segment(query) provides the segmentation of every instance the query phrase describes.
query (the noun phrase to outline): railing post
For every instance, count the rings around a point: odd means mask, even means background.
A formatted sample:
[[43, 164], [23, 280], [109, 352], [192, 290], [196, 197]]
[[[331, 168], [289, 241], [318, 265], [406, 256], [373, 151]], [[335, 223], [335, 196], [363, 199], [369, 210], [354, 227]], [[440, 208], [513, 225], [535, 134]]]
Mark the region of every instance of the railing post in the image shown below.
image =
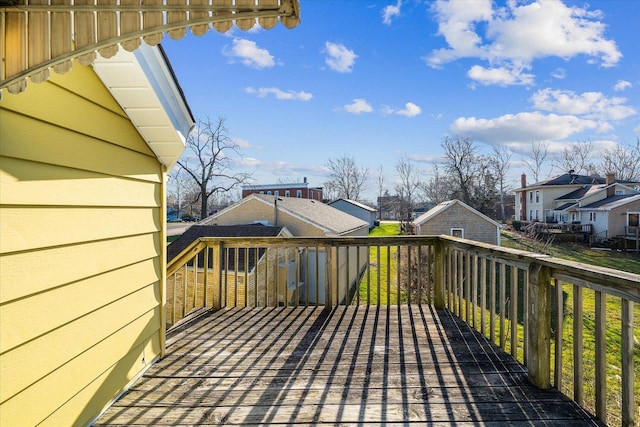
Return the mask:
[[550, 354], [551, 324], [550, 320], [551, 312], [550, 306], [551, 278], [551, 272], [549, 268], [533, 262], [529, 267], [528, 305], [527, 309], [529, 314], [528, 319], [527, 356], [528, 354], [527, 364], [528, 378], [530, 382], [541, 389], [550, 388]]
[[445, 287], [444, 283], [445, 273], [445, 245], [441, 239], [437, 238], [434, 245], [435, 252], [434, 255], [434, 306], [440, 309], [445, 308], [445, 293], [444, 291]]

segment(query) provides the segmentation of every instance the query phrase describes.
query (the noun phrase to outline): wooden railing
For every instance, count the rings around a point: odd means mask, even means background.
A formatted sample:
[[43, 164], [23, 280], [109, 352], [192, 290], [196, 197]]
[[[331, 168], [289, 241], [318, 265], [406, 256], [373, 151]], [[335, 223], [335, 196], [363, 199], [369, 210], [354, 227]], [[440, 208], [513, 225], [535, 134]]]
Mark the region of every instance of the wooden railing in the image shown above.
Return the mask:
[[343, 304], [388, 305], [425, 303], [448, 309], [525, 365], [531, 382], [541, 388], [555, 387], [610, 425], [632, 426], [637, 420], [637, 399], [640, 389], [634, 378], [640, 366], [640, 303], [640, 275], [582, 264], [534, 253], [515, 250], [444, 236], [394, 236], [396, 237], [203, 239], [196, 241], [169, 264], [166, 298], [167, 325], [172, 326], [185, 316], [198, 310], [231, 307], [322, 305], [328, 309]]

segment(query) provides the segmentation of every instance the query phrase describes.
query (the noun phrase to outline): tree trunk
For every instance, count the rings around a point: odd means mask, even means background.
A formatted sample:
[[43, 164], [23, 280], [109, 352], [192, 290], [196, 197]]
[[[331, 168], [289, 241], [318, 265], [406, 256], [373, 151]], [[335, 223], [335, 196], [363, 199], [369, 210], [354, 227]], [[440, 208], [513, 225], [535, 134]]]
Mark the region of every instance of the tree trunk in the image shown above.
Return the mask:
[[208, 216], [207, 204], [208, 206], [208, 195], [206, 185], [202, 186], [201, 187], [201, 202], [200, 217], [200, 221]]

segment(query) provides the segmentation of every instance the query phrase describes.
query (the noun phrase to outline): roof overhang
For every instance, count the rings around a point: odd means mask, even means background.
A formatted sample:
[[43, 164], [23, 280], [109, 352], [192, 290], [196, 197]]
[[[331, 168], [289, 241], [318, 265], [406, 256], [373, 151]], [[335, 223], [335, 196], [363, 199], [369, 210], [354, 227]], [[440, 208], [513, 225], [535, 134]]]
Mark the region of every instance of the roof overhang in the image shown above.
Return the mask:
[[91, 65], [99, 55], [106, 58], [114, 56], [120, 48], [132, 52], [144, 44], [155, 46], [162, 40], [164, 33], [177, 40], [185, 36], [188, 28], [195, 35], [204, 35], [211, 27], [220, 32], [226, 32], [235, 24], [239, 29], [248, 30], [257, 24], [266, 29], [270, 29], [280, 22], [287, 28], [293, 28], [300, 22], [298, 0], [102, 0], [98, 2], [85, 0], [0, 0], [0, 90], [6, 89], [11, 93], [19, 93], [26, 89], [28, 78], [37, 83], [48, 80], [50, 68], [61, 74], [70, 70], [74, 58], [84, 65]]
[[161, 163], [169, 168], [176, 162], [184, 150], [187, 136], [195, 122], [161, 46], [153, 47], [144, 44], [133, 52], [121, 50], [110, 59], [100, 57], [95, 60], [93, 67], [95, 72], [127, 115], [137, 130]]

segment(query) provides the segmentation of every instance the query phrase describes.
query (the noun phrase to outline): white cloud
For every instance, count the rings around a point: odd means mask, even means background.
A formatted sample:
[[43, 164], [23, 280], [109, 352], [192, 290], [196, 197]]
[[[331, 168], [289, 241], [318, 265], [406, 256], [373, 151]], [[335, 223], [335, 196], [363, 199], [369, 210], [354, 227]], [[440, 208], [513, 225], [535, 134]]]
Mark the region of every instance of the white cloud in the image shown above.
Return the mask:
[[628, 88], [632, 87], [632, 84], [628, 81], [622, 80], [618, 80], [615, 85], [614, 88], [615, 91], [623, 91], [627, 89]]
[[640, 135], [640, 125], [639, 125], [633, 129], [634, 134], [639, 135]]
[[388, 107], [383, 109], [383, 113], [388, 114], [393, 114], [400, 115], [408, 117], [414, 117], [420, 115], [422, 111], [419, 106], [411, 102], [407, 102], [404, 109], [398, 110], [393, 109]]
[[240, 138], [234, 137], [233, 136], [232, 141], [241, 148], [244, 149], [260, 149], [263, 148], [259, 146], [255, 146], [248, 141]]
[[354, 99], [352, 103], [344, 106], [340, 109], [353, 114], [358, 114], [374, 112], [372, 106], [364, 99]]
[[292, 91], [291, 90], [285, 91], [275, 87], [268, 87], [258, 88], [248, 87], [244, 89], [246, 93], [255, 95], [262, 98], [272, 95], [279, 100], [289, 100], [308, 101], [312, 99], [313, 95], [310, 93], [302, 91], [298, 92]]
[[338, 72], [345, 73], [351, 72], [357, 57], [353, 50], [348, 49], [344, 45], [330, 42], [325, 42], [325, 51], [327, 54], [325, 61], [328, 66], [333, 70]]
[[531, 99], [535, 107], [541, 110], [564, 114], [583, 115], [588, 118], [594, 118], [602, 120], [620, 120], [633, 115], [637, 113], [635, 109], [626, 105], [626, 98], [618, 97], [613, 97], [609, 98], [599, 92], [585, 92], [581, 94], [577, 94], [572, 91], [553, 90], [548, 88], [535, 92]]
[[247, 66], [260, 69], [261, 68], [267, 68], [275, 66], [276, 64], [274, 57], [265, 49], [259, 48], [254, 41], [243, 39], [234, 39], [231, 46], [226, 46], [223, 50], [223, 54], [232, 60], [237, 59], [242, 63]]
[[557, 68], [556, 70], [551, 73], [552, 77], [557, 78], [555, 79], [561, 80], [566, 78], [566, 70], [562, 68]]
[[534, 76], [531, 74], [527, 74], [518, 69], [501, 67], [497, 68], [486, 68], [475, 64], [469, 71], [468, 76], [472, 79], [484, 85], [498, 85], [502, 86], [517, 85], [531, 85], [534, 81]]
[[538, 112], [510, 114], [492, 119], [480, 119], [473, 117], [466, 118], [462, 117], [455, 120], [451, 127], [452, 133], [466, 136], [473, 139], [493, 144], [512, 143], [521, 142], [528, 143], [535, 141], [564, 139], [575, 133], [588, 129], [600, 130], [600, 124], [596, 121], [584, 119], [571, 115], [544, 114]]
[[382, 12], [383, 18], [383, 23], [387, 25], [391, 25], [392, 19], [400, 15], [400, 12], [402, 4], [402, 0], [398, 0], [396, 5], [389, 5], [384, 8]]
[[[550, 56], [569, 59], [577, 55], [587, 55], [591, 61], [599, 59], [602, 65], [607, 67], [616, 65], [622, 56], [614, 41], [606, 38], [604, 34], [606, 27], [600, 20], [603, 16], [600, 12], [578, 7], [568, 7], [562, 1], [538, 0], [526, 4], [518, 1], [508, 1], [506, 7], [494, 9], [491, 0], [478, 0], [469, 2], [439, 0], [431, 7], [438, 22], [438, 33], [444, 37], [448, 47], [436, 50], [423, 59], [432, 67], [439, 68], [449, 62], [462, 58], [476, 58], [488, 62], [492, 70], [511, 69], [517, 71], [504, 73], [501, 80], [499, 73], [488, 74], [484, 68], [469, 72], [469, 77], [482, 79], [483, 84], [523, 84], [523, 79], [512, 79], [524, 69], [530, 69], [534, 60]], [[533, 76], [529, 74], [525, 80], [532, 81]]]

